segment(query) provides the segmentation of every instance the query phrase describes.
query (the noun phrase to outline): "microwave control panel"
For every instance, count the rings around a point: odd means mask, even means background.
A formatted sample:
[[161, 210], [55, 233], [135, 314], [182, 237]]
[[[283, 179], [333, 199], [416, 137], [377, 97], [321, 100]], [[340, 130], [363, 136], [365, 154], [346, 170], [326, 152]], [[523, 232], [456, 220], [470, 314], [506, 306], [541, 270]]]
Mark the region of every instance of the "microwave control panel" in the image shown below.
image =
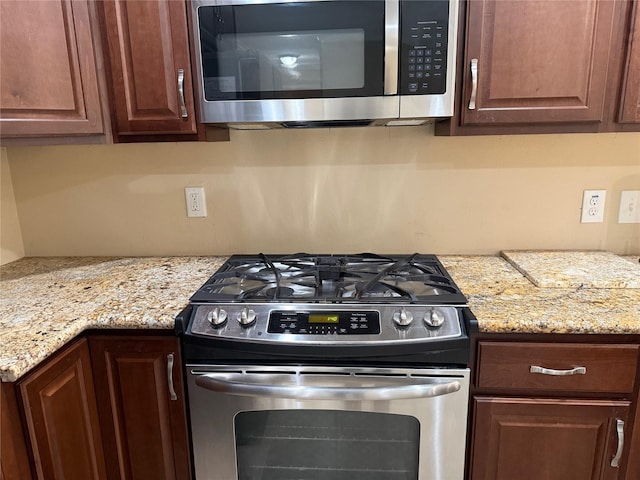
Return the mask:
[[448, 40], [449, 0], [434, 0], [422, 2], [405, 0], [401, 2], [401, 39], [402, 43], [400, 60], [399, 87], [400, 94], [407, 95], [444, 94], [446, 89], [446, 79]]

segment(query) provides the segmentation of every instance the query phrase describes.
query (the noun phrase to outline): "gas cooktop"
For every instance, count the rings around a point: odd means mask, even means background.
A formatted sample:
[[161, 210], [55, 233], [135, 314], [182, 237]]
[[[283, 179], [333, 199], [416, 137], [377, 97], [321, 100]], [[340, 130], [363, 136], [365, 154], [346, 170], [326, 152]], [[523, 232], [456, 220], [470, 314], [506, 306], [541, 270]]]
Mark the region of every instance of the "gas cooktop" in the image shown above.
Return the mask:
[[226, 351], [230, 357], [255, 358], [260, 355], [270, 359], [297, 358], [307, 360], [331, 353], [346, 357], [375, 358], [397, 356], [405, 362], [422, 362], [427, 355], [433, 362], [466, 364], [469, 350], [469, 334], [475, 327], [475, 319], [466, 304], [466, 299], [436, 256], [420, 254], [402, 255], [380, 255], [364, 253], [351, 255], [319, 255], [305, 254], [283, 255], [233, 255], [191, 297], [191, 304], [176, 318], [176, 332], [181, 335], [184, 350], [191, 360], [217, 358]]
[[347, 255], [319, 255], [301, 254], [276, 256], [260, 254], [256, 255], [234, 255], [190, 298], [191, 302], [198, 303], [232, 302], [305, 303], [397, 303], [420, 304], [466, 304], [466, 299], [437, 258], [433, 255], [412, 254], [408, 256], [367, 254]]

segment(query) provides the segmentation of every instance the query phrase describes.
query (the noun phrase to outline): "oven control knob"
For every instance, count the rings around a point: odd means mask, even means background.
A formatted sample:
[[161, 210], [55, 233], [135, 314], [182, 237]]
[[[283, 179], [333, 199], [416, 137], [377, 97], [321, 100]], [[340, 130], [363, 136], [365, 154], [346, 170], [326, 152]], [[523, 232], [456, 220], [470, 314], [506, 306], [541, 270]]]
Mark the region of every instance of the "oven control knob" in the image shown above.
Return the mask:
[[254, 323], [256, 319], [256, 314], [254, 310], [245, 307], [241, 310], [240, 315], [237, 319], [242, 326], [247, 327]]
[[393, 318], [394, 322], [399, 326], [408, 326], [412, 322], [413, 318], [413, 314], [405, 309], [405, 307], [401, 307], [399, 311], [394, 313]]
[[226, 323], [227, 319], [227, 312], [219, 307], [215, 308], [207, 314], [207, 319], [211, 324], [214, 328], [218, 328], [222, 326]]
[[433, 308], [429, 311], [427, 311], [424, 317], [424, 321], [428, 326], [433, 327], [439, 327], [445, 322], [445, 317], [443, 313], [437, 309]]

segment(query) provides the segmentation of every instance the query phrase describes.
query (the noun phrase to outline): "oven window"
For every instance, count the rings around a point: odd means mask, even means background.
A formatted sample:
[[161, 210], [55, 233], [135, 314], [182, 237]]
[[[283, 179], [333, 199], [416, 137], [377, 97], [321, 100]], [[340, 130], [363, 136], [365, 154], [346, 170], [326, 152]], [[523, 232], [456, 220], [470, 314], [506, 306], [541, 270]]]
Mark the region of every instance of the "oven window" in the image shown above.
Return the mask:
[[314, 410], [241, 411], [235, 418], [235, 426], [238, 480], [418, 480], [418, 473], [420, 425], [416, 418], [403, 415], [349, 411]]
[[272, 99], [383, 95], [384, 35], [384, 2], [360, 0], [356, 1], [282, 3], [223, 6], [203, 6], [198, 9], [198, 17], [205, 100]]

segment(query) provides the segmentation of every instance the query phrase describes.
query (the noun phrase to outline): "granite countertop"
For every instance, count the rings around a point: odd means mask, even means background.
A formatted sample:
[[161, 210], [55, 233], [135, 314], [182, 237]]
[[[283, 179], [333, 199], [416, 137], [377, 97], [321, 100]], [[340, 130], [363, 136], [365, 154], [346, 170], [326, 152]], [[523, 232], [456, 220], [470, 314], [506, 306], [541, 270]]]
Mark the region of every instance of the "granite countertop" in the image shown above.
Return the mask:
[[[78, 334], [87, 329], [172, 329], [175, 315], [187, 304], [189, 296], [225, 261], [226, 257], [165, 257], [131, 258], [67, 257], [61, 258], [25, 258], [0, 267], [0, 381], [15, 381]], [[538, 276], [556, 275], [551, 268], [555, 261], [549, 252], [530, 252], [518, 259], [516, 252], [505, 252], [505, 258], [486, 256], [439, 256], [442, 262], [466, 296], [483, 332], [640, 334], [640, 288], [628, 288], [639, 283], [640, 275], [639, 257], [607, 257], [606, 265], [612, 279], [617, 278], [617, 268], [609, 269], [611, 262], [628, 261], [630, 270], [625, 267], [625, 288], [601, 288], [605, 283], [595, 285], [573, 284], [573, 277], [556, 282], [553, 288], [536, 286], [521, 271], [535, 268]]]

